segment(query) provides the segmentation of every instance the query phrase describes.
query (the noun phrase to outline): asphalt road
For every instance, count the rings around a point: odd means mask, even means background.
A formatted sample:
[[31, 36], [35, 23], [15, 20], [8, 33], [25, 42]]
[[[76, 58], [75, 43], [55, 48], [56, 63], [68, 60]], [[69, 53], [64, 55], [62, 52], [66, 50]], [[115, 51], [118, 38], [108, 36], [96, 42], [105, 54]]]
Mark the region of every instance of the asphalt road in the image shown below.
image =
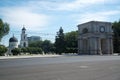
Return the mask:
[[12, 59], [6, 59], [0, 60], [0, 80], [120, 80], [120, 56], [61, 56], [59, 57], [40, 58], [36, 58]]

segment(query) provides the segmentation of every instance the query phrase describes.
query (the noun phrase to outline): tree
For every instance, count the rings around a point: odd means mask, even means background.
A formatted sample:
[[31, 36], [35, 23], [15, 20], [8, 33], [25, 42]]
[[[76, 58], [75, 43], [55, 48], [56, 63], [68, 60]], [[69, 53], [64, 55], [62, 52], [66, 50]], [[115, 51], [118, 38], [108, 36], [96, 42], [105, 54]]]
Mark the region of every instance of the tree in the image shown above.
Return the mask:
[[21, 52], [25, 54], [25, 53], [29, 52], [28, 51], [26, 47], [25, 48], [21, 48]]
[[114, 50], [115, 53], [120, 53], [120, 19], [119, 21], [115, 21], [112, 26], [114, 35], [113, 36], [113, 44], [114, 48], [113, 46]]
[[37, 48], [37, 52], [38, 54], [42, 54], [42, 49], [41, 48]]
[[29, 47], [42, 47], [42, 45], [43, 41], [38, 41], [34, 42], [29, 42]]
[[60, 27], [59, 32], [58, 30], [57, 35], [55, 39], [55, 47], [56, 49], [55, 48], [56, 53], [60, 54], [64, 52], [65, 52], [65, 42], [64, 35], [62, 27]]
[[0, 45], [0, 56], [4, 56], [4, 53], [7, 52], [7, 48], [3, 45]]
[[42, 54], [42, 49], [37, 47], [27, 47], [27, 49], [28, 53], [33, 54]]
[[66, 53], [77, 53], [78, 43], [78, 31], [72, 31], [65, 34], [66, 50], [65, 49]]
[[46, 40], [44, 40], [42, 44], [42, 50], [46, 53], [53, 52], [54, 45], [50, 42], [52, 41]]
[[12, 50], [10, 51], [14, 54], [12, 55], [19, 55], [21, 53], [21, 49], [19, 48], [15, 48]]
[[2, 19], [0, 19], [0, 42], [3, 37], [4, 36], [8, 34], [10, 29], [9, 28], [9, 24], [5, 22], [2, 21]]
[[52, 44], [50, 40], [43, 40], [45, 41], [41, 41], [31, 42], [29, 43], [29, 47], [36, 48], [41, 48], [45, 53], [54, 52], [54, 47], [53, 42]]

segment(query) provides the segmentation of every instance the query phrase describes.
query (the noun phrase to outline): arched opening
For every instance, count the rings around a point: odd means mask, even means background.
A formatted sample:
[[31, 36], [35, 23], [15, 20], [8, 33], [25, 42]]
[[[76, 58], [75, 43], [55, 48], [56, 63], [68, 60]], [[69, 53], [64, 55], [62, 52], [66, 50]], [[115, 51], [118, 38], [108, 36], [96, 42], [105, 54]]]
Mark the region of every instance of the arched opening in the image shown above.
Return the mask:
[[102, 54], [106, 54], [106, 39], [101, 39], [101, 52]]
[[26, 47], [26, 43], [24, 42], [23, 46], [24, 44], [24, 47]]
[[88, 54], [88, 41], [89, 40], [85, 39], [83, 41], [84, 46], [83, 44], [83, 52], [84, 54]]

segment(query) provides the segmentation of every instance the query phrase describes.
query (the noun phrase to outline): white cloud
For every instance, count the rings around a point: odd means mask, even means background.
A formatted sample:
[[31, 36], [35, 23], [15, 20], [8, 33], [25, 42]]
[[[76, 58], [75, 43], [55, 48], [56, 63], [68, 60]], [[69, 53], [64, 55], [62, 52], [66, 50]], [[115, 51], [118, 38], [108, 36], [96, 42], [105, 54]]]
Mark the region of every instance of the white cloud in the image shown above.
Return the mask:
[[[30, 1], [28, 6], [32, 6], [32, 8], [35, 8], [40, 9], [40, 8], [41, 7], [42, 10], [43, 9], [51, 10], [55, 10], [60, 11], [58, 10], [63, 11], [72, 11], [85, 8], [86, 7], [92, 6], [100, 4], [104, 4], [109, 3], [109, 4], [117, 2], [119, 0], [113, 0], [115, 1], [111, 0], [72, 0], [74, 1], [70, 0], [72, 1], [60, 1], [62, 2], [58, 1]], [[37, 7], [39, 6], [40, 6], [40, 7]], [[34, 4], [36, 5], [33, 5]]]
[[41, 1], [37, 0], [39, 1], [29, 1], [27, 5], [29, 7], [36, 9], [42, 9], [51, 10], [55, 10], [60, 11], [58, 10], [63, 11], [65, 10], [70, 11], [77, 10], [82, 8], [90, 6], [96, 4], [102, 4], [112, 1], [110, 0], [75, 0], [71, 1], [73, 0], [69, 1], [63, 1], [65, 0], [61, 1]]
[[97, 4], [104, 3], [104, 0], [75, 0], [75, 1], [67, 3], [68, 2], [64, 3], [61, 3], [58, 8], [60, 10], [73, 10], [78, 9], [89, 6], [93, 4]]
[[[0, 11], [0, 16], [3, 16], [3, 19], [9, 23], [13, 25], [12, 26], [16, 27], [20, 27], [20, 29], [22, 25], [25, 25], [28, 29], [35, 30], [40, 30], [44, 28], [49, 25], [50, 21], [53, 22], [49, 19], [54, 19], [49, 16], [45, 14], [40, 13], [42, 12], [44, 13], [43, 11], [45, 10], [45, 12], [49, 13], [49, 11], [54, 10], [59, 11], [60, 9], [61, 13], [65, 11], [70, 15], [72, 15], [72, 13], [68, 13], [67, 11], [71, 11], [72, 9], [72, 11], [77, 10], [81, 12], [81, 9], [84, 9], [84, 7], [93, 6], [95, 4], [102, 4], [110, 2], [111, 3], [114, 1], [110, 0], [82, 0], [66, 1], [48, 1], [50, 0], [46, 1], [42, 0], [43, 1], [35, 0], [36, 1], [31, 0], [26, 2], [28, 3], [27, 4], [25, 3], [21, 4], [17, 6], [9, 7], [2, 8], [2, 6], [0, 9], [1, 13]], [[92, 20], [107, 20], [109, 15], [112, 15], [118, 12], [111, 12], [113, 11], [105, 12], [100, 12], [86, 13], [86, 11], [81, 14], [77, 15], [74, 15], [78, 17], [75, 20], [77, 19], [78, 22], [82, 22]], [[54, 13], [56, 16], [56, 13], [53, 12], [55, 11], [51, 12], [53, 13], [52, 15], [54, 16]], [[116, 0], [113, 2], [118, 1]], [[58, 15], [57, 18], [59, 18]]]
[[89, 13], [85, 13], [77, 15], [73, 15], [74, 19], [76, 17], [77, 22], [78, 24], [90, 21], [109, 21], [111, 17], [115, 15], [120, 14], [120, 13], [119, 9], [117, 12], [117, 10], [115, 11], [109, 11], [97, 12]]
[[18, 7], [14, 8], [4, 8], [0, 9], [3, 11], [0, 13], [0, 15], [2, 15], [4, 20], [10, 24], [12, 27], [13, 25], [15, 29], [15, 27], [21, 28], [23, 24], [24, 25], [25, 25], [27, 29], [28, 27], [28, 29], [33, 31], [36, 30], [40, 30], [44, 28], [49, 24], [49, 19], [50, 17], [44, 14], [36, 13], [33, 12], [28, 9], [28, 10], [23, 8], [19, 8]]

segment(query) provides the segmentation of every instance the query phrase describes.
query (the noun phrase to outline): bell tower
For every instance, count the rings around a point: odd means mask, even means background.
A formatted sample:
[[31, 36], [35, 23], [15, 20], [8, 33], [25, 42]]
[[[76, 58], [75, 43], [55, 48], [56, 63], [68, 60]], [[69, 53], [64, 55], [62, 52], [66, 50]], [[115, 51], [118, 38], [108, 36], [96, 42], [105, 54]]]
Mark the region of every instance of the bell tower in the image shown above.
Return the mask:
[[26, 31], [25, 27], [23, 25], [21, 36], [20, 45], [21, 49], [23, 47], [28, 47], [28, 43], [27, 34], [25, 33]]

